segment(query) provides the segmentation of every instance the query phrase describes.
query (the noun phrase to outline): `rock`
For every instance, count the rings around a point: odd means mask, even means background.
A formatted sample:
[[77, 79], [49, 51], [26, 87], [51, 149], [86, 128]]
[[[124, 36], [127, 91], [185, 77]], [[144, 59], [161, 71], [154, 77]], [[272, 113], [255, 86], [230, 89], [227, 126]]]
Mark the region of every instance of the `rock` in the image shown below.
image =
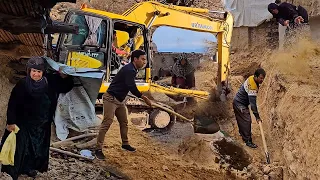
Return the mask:
[[276, 167], [274, 168], [273, 168], [269, 174], [270, 179], [273, 180], [282, 180], [283, 178], [283, 168], [281, 167]]
[[267, 165], [267, 167], [266, 165], [263, 169], [263, 173], [265, 174], [269, 174], [271, 170], [271, 167]]
[[250, 163], [247, 167], [247, 171], [250, 172], [253, 170], [253, 165], [251, 164]]
[[263, 178], [265, 180], [269, 180], [269, 176], [268, 175], [264, 175]]
[[73, 158], [68, 158], [68, 161], [71, 162], [75, 162], [75, 159]]
[[167, 166], [163, 165], [162, 168], [163, 170], [168, 171], [169, 171], [169, 168]]
[[215, 161], [214, 159], [215, 163], [219, 163], [219, 161], [220, 161], [218, 157], [215, 157]]

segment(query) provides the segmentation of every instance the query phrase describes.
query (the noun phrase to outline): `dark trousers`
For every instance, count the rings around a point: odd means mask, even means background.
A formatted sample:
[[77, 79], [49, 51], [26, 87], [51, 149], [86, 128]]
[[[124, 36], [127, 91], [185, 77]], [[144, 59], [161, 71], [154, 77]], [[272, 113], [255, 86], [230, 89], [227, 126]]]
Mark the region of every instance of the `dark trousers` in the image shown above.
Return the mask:
[[250, 114], [249, 108], [241, 104], [236, 101], [233, 101], [233, 107], [237, 123], [240, 135], [242, 136], [242, 138], [245, 142], [250, 141], [252, 141], [251, 134], [251, 124], [252, 122]]

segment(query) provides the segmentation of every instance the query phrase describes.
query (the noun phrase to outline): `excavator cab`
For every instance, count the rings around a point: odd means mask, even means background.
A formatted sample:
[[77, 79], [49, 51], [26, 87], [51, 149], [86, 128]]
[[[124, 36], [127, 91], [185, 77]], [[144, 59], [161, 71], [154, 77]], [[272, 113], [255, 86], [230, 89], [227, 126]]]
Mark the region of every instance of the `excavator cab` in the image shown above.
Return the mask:
[[[151, 73], [150, 66], [150, 56], [148, 34], [148, 30], [143, 23], [136, 22], [120, 15], [88, 8], [80, 10], [71, 10], [66, 14], [65, 22], [77, 24], [79, 27], [79, 34], [60, 34], [57, 44], [56, 51], [57, 49], [56, 57], [57, 61], [75, 67], [90, 68], [94, 68], [106, 71], [106, 75], [99, 92], [98, 100], [95, 106], [100, 106], [103, 104], [99, 100], [107, 90], [114, 77], [125, 64], [131, 62], [129, 51], [140, 49], [146, 51], [147, 61], [146, 66], [139, 71], [136, 77], [136, 85], [140, 92], [146, 92], [150, 90]], [[133, 124], [143, 128], [151, 128], [170, 129], [175, 122], [175, 116], [167, 113], [158, 109], [154, 109], [141, 102], [135, 98], [129, 97], [125, 100], [129, 113], [142, 112], [144, 119], [132, 120]], [[137, 38], [142, 39], [144, 43], [137, 47], [134, 46]], [[168, 117], [164, 120], [158, 116]], [[170, 109], [172, 107], [166, 107]]]
[[[56, 53], [57, 61], [74, 67], [91, 68], [105, 70], [106, 75], [99, 92], [100, 96], [105, 93], [112, 80], [119, 71], [125, 64], [130, 63], [130, 53], [120, 50], [129, 46], [131, 50], [135, 50], [133, 41], [136, 36], [143, 36], [145, 42], [141, 49], [147, 53], [147, 60], [146, 67], [140, 70], [136, 78], [136, 82], [140, 91], [148, 91], [149, 87], [147, 82], [150, 78], [149, 58], [147, 34], [148, 32], [144, 24], [135, 23], [131, 21], [127, 21], [123, 18], [118, 19], [113, 16], [120, 16], [115, 14], [109, 13], [103, 11], [99, 12], [92, 12], [88, 11], [82, 10], [70, 10], [65, 17], [65, 22], [79, 25], [79, 34], [60, 34], [57, 44]], [[118, 35], [121, 38], [117, 38]]]

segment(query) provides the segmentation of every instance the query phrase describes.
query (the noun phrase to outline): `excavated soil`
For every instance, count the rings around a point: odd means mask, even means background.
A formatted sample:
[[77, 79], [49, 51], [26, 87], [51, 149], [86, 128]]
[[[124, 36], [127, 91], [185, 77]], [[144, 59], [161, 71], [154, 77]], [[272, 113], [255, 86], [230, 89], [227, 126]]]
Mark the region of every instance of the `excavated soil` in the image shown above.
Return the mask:
[[269, 70], [270, 74], [266, 80], [266, 84], [262, 88], [263, 96], [262, 94], [261, 105], [265, 119], [268, 124], [269, 136], [271, 142], [273, 160], [281, 162], [286, 167], [284, 172], [285, 178], [294, 179], [318, 179], [320, 172], [318, 167], [319, 161], [315, 155], [320, 149], [316, 144], [319, 140], [317, 133], [320, 125], [317, 121], [320, 113], [318, 105], [320, 101], [318, 89], [319, 85], [318, 79], [320, 74], [319, 68], [320, 52], [319, 45], [309, 40], [301, 40], [294, 46], [285, 52], [281, 52], [272, 56], [272, 61], [265, 66]]
[[223, 139], [214, 143], [214, 147], [216, 148], [223, 159], [225, 159], [226, 163], [231, 164], [229, 165], [235, 169], [242, 171], [245, 168], [251, 163], [250, 160], [249, 155], [244, 151], [242, 147], [226, 140], [227, 139]]

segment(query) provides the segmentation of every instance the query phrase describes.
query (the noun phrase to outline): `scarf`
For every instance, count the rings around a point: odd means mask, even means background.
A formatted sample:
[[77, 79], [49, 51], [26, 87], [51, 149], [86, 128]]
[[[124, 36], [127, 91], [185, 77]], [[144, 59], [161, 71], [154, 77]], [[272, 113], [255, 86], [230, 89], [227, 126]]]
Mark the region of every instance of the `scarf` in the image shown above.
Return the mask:
[[47, 92], [48, 86], [47, 80], [46, 77], [42, 77], [41, 80], [37, 81], [35, 81], [31, 78], [30, 73], [26, 78], [26, 86], [28, 93], [35, 97], [36, 96], [40, 96]]
[[[27, 69], [26, 86], [27, 90], [30, 95], [35, 96], [40, 96], [47, 92], [48, 87], [48, 83], [46, 77], [44, 77], [45, 68], [45, 64], [43, 58], [39, 57], [32, 57], [28, 60], [27, 65]], [[30, 75], [31, 68], [43, 71], [43, 77], [38, 81], [33, 80]]]

